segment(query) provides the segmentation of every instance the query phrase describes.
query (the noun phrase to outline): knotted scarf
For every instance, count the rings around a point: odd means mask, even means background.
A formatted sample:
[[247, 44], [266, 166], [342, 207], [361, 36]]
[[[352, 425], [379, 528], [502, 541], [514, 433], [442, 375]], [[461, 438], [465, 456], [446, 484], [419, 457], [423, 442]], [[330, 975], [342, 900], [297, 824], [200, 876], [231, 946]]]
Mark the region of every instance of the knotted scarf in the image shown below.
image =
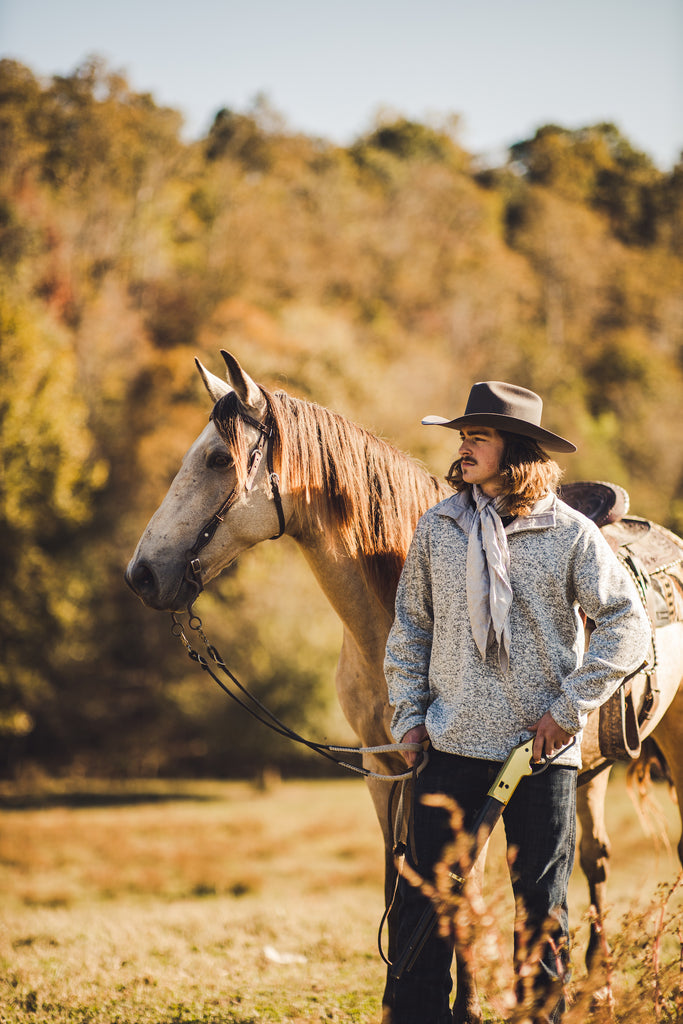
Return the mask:
[[503, 673], [508, 671], [510, 640], [509, 613], [512, 601], [512, 590], [510, 582], [510, 557], [507, 539], [502, 521], [495, 507], [495, 499], [488, 496], [475, 484], [472, 492], [475, 508], [469, 531], [466, 570], [466, 587], [468, 608], [473, 636], [482, 658], [486, 660], [486, 652], [491, 631], [497, 644], [499, 663]]

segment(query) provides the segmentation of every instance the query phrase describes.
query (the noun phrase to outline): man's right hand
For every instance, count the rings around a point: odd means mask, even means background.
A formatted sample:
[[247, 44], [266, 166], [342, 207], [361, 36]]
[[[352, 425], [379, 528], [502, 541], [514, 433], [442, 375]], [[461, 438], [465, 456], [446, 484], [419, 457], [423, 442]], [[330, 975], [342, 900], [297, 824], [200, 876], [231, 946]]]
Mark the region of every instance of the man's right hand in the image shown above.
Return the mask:
[[[419, 725], [409, 730], [402, 738], [401, 742], [406, 743], [422, 743], [429, 740], [429, 735], [424, 725]], [[404, 751], [402, 755], [407, 764], [411, 768], [419, 762], [422, 756], [421, 752], [411, 751]]]

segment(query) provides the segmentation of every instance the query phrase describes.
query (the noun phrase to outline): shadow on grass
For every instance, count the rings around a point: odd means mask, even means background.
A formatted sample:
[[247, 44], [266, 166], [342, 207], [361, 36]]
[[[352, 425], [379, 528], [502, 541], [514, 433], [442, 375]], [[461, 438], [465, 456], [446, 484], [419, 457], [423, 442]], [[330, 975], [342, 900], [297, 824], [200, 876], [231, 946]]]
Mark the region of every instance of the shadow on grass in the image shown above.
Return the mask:
[[218, 801], [225, 798], [219, 795], [186, 790], [118, 790], [113, 788], [109, 790], [94, 791], [85, 789], [60, 792], [34, 792], [30, 793], [12, 792], [0, 793], [0, 809], [6, 811], [45, 810], [55, 808], [90, 809], [95, 808], [122, 807], [141, 805], [180, 802], [206, 803]]

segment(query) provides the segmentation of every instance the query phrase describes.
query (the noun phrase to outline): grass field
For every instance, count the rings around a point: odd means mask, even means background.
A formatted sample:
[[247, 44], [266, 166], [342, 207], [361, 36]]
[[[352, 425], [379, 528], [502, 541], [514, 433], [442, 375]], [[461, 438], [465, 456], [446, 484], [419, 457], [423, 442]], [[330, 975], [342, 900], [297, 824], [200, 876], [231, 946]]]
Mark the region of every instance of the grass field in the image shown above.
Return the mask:
[[[159, 1024], [278, 1022], [378, 1022], [384, 969], [377, 952], [376, 933], [382, 911], [381, 842], [371, 803], [361, 780], [343, 778], [338, 781], [282, 782], [261, 790], [246, 783], [163, 783], [63, 786], [60, 791], [0, 792], [0, 1023], [79, 1022], [91, 1024]], [[654, 1002], [652, 954], [659, 955], [655, 912], [651, 909], [678, 874], [678, 860], [645, 836], [620, 778], [612, 783], [607, 817], [615, 851], [607, 926], [617, 946], [616, 1010], [597, 1009], [584, 1016], [586, 1022], [609, 1020], [634, 1024], [673, 1020], [681, 943], [676, 935], [678, 904], [671, 905], [663, 942], [660, 1002]], [[512, 905], [499, 835], [495, 836], [488, 872], [487, 891], [502, 932], [503, 962], [511, 949]], [[587, 893], [578, 870], [571, 887], [572, 926], [576, 931], [576, 978], [581, 981], [581, 951], [587, 932]], [[678, 840], [678, 814], [663, 785], [656, 790], [672, 845]], [[501, 1020], [493, 999], [488, 1019]]]

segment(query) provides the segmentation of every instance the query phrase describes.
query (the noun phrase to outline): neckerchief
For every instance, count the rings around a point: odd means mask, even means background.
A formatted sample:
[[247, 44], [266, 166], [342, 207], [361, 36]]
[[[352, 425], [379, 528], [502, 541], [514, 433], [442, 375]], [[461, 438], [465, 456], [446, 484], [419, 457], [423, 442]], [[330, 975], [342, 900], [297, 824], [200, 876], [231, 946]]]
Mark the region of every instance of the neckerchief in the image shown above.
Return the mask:
[[499, 664], [504, 673], [508, 671], [510, 640], [509, 613], [512, 601], [512, 590], [510, 582], [510, 554], [504, 527], [495, 506], [495, 499], [487, 495], [475, 484], [472, 493], [475, 509], [469, 530], [466, 579], [467, 601], [473, 637], [484, 662], [491, 632], [497, 644]]

